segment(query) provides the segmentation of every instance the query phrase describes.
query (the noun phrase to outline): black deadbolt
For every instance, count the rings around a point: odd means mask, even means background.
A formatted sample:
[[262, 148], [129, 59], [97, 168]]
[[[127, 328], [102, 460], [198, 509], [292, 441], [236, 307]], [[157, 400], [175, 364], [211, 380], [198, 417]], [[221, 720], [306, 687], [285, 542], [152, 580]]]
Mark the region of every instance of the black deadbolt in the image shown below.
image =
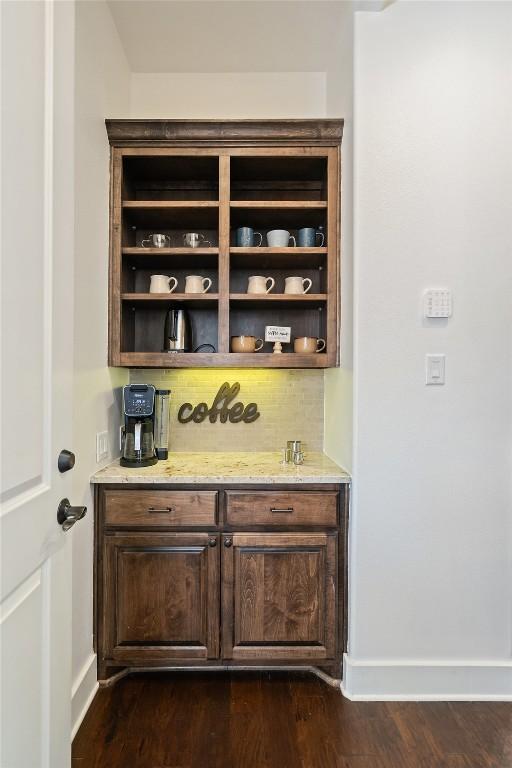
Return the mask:
[[58, 468], [61, 473], [71, 470], [75, 464], [75, 457], [74, 453], [68, 450], [64, 449], [60, 453], [58, 459]]

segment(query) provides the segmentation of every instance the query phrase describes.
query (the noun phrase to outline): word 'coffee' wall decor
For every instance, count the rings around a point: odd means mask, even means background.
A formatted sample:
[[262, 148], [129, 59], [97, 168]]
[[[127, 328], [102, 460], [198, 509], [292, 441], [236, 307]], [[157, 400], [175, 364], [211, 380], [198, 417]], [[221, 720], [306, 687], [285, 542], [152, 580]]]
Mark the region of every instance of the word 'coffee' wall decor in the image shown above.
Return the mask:
[[194, 406], [190, 403], [183, 403], [180, 407], [178, 413], [178, 421], [183, 424], [192, 422], [199, 423], [205, 421], [207, 417], [211, 423], [216, 423], [218, 418], [221, 423], [229, 422], [234, 423], [251, 423], [257, 420], [260, 414], [256, 403], [250, 403], [245, 406], [241, 401], [230, 405], [237, 396], [240, 390], [240, 383], [236, 382], [232, 385], [225, 381], [220, 387], [210, 408], [205, 401]]

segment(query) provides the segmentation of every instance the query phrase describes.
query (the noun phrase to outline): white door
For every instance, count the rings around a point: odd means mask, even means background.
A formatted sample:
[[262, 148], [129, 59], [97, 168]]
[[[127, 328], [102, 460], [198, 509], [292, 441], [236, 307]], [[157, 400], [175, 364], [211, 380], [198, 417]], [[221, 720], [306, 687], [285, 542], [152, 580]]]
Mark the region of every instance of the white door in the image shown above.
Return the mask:
[[71, 420], [73, 284], [73, 130], [74, 8], [73, 2], [1, 1], [1, 213], [2, 217], [1, 396], [1, 470], [2, 474], [0, 620], [1, 659], [0, 768], [70, 768], [71, 630], [71, 532], [64, 533], [56, 518], [59, 501], [70, 494], [72, 472], [60, 473], [57, 466], [60, 449], [72, 449]]

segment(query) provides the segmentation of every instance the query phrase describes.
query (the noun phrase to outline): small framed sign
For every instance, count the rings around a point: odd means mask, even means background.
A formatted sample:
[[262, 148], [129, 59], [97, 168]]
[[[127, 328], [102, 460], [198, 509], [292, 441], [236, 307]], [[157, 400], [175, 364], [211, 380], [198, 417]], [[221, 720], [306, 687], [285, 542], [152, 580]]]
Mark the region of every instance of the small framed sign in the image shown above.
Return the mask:
[[270, 342], [290, 342], [291, 334], [291, 327], [271, 326], [265, 326], [265, 341]]

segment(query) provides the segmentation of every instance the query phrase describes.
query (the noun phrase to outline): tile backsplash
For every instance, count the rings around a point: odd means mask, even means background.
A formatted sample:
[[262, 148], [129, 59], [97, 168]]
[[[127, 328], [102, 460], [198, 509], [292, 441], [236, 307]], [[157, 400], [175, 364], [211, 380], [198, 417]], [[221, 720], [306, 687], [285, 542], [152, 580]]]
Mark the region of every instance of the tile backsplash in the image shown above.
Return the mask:
[[[170, 451], [272, 451], [281, 449], [290, 438], [304, 441], [306, 451], [321, 451], [323, 447], [324, 415], [324, 373], [320, 370], [212, 369], [142, 370], [130, 370], [130, 383], [151, 383], [157, 388], [171, 389], [170, 442]], [[240, 401], [246, 405], [252, 402], [257, 404], [260, 417], [252, 423], [212, 423], [207, 419], [201, 423], [179, 424], [177, 417], [180, 406], [186, 402], [195, 406], [203, 401], [210, 407], [220, 387], [224, 382], [240, 382], [240, 392], [230, 405]]]

